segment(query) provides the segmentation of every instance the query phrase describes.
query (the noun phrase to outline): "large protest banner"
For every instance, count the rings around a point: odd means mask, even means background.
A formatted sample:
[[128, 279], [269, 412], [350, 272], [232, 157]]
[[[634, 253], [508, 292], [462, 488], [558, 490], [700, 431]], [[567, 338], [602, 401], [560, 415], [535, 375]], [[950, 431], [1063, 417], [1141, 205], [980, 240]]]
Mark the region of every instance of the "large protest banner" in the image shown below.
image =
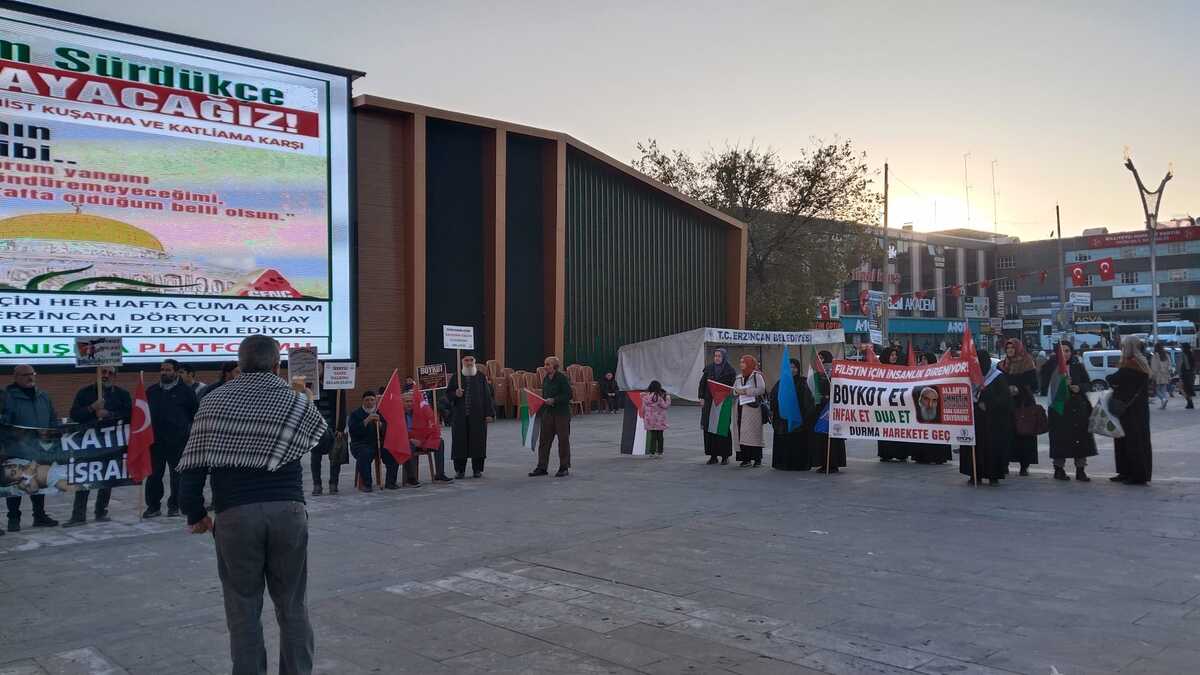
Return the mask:
[[957, 359], [929, 365], [912, 367], [841, 360], [834, 362], [831, 375], [830, 437], [846, 439], [871, 439], [904, 442], [973, 445], [975, 440], [973, 404], [968, 361]]
[[130, 432], [129, 421], [121, 420], [82, 425], [70, 425], [53, 429], [0, 425], [0, 497], [36, 494], [53, 494], [106, 487], [134, 485], [126, 471], [126, 453]]
[[94, 25], [7, 6], [0, 8], [0, 317], [0, 363], [71, 364], [74, 337], [96, 335], [124, 337], [125, 362], [231, 359], [245, 336], [265, 332], [289, 346], [316, 346], [322, 358], [351, 358], [349, 79], [343, 70], [284, 62], [219, 46], [207, 47], [106, 24]]

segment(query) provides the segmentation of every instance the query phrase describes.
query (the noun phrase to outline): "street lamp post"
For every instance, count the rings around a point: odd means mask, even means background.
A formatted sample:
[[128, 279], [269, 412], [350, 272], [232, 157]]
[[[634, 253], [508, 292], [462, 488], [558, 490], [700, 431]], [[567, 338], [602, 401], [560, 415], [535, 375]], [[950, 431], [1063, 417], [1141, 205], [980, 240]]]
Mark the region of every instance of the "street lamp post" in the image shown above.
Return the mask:
[[1149, 233], [1150, 249], [1152, 305], [1152, 330], [1150, 340], [1154, 341], [1158, 339], [1158, 289], [1156, 261], [1157, 217], [1165, 185], [1173, 176], [1170, 167], [1156, 190], [1152, 191], [1146, 188], [1126, 148], [1125, 159], [1125, 166], [1134, 176], [1139, 192], [1146, 220], [1146, 227]]

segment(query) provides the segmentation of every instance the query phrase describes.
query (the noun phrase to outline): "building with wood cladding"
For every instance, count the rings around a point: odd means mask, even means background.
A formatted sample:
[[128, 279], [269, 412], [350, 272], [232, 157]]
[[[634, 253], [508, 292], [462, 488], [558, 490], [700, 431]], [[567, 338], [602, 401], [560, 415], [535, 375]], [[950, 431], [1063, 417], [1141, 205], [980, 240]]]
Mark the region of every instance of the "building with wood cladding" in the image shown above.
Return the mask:
[[394, 366], [407, 373], [424, 363], [452, 363], [454, 356], [441, 349], [442, 324], [474, 326], [478, 356], [517, 369], [534, 369], [549, 354], [561, 355], [565, 363], [589, 364], [598, 373], [614, 367], [618, 346], [706, 325], [744, 327], [746, 232], [744, 224], [686, 197], [564, 133], [362, 95], [354, 100], [357, 138], [358, 360], [362, 384], [382, 383]]

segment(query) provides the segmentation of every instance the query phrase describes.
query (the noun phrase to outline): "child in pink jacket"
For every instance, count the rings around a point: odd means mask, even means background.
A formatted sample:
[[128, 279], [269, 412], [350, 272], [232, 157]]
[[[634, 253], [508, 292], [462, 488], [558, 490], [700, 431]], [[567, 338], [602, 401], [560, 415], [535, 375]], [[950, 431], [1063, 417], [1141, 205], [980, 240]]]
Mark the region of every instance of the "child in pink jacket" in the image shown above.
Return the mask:
[[647, 390], [642, 396], [642, 410], [645, 427], [647, 431], [647, 454], [652, 456], [656, 455], [661, 457], [663, 453], [663, 433], [669, 426], [667, 420], [667, 410], [671, 404], [671, 399], [669, 393], [665, 392], [660, 382], [656, 380], [651, 382]]

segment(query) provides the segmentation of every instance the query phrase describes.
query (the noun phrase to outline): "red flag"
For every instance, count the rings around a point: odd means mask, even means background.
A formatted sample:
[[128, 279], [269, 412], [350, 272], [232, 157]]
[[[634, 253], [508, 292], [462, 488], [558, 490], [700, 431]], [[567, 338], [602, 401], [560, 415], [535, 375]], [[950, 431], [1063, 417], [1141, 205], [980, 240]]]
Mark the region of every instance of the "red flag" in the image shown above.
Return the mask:
[[1047, 271], [1043, 270], [1038, 273], [1039, 275], [1039, 282], [1040, 284], [1044, 284], [1046, 280], [1047, 276]]
[[891, 304], [896, 305], [900, 304], [902, 298], [902, 294], [897, 293], [890, 296]]
[[918, 290], [920, 291], [915, 291], [914, 294], [915, 298], [919, 299], [923, 299], [927, 296], [927, 292], [923, 290]]
[[964, 323], [964, 330], [961, 353], [961, 358], [968, 360], [969, 366], [969, 374], [972, 382], [978, 385], [982, 385], [984, 379], [983, 374], [978, 362], [978, 355], [974, 344], [972, 335], [969, 327], [969, 323]]
[[990, 287], [990, 280], [984, 279], [979, 282], [979, 285], [980, 289], [986, 289]]
[[1085, 271], [1085, 265], [1081, 263], [1071, 264], [1069, 271], [1071, 277], [1073, 286], [1079, 287], [1088, 285], [1087, 278]]
[[868, 363], [876, 364], [880, 363], [880, 362], [873, 348], [873, 344], [867, 344], [864, 350], [864, 360]]
[[410, 459], [412, 454], [407, 426], [405, 419], [405, 410], [402, 387], [397, 371], [394, 371], [385, 389], [378, 406], [378, 411], [387, 424], [386, 434], [384, 438], [384, 446], [397, 462], [402, 464]]
[[907, 366], [913, 367], [917, 365], [915, 352], [914, 352], [911, 338], [909, 338], [908, 343], [908, 347]]
[[868, 314], [869, 304], [869, 294], [867, 290], [862, 290], [859, 295], [860, 309], [862, 314]]
[[1114, 263], [1113, 258], [1110, 257], [1098, 260], [1099, 274], [1102, 281], [1111, 281], [1115, 278]]
[[961, 286], [957, 284], [950, 285], [950, 293], [951, 297], [955, 297], [956, 298], [960, 296], [961, 292]]
[[830, 306], [828, 302], [819, 304], [819, 318], [822, 320], [830, 320]]
[[1068, 364], [1065, 352], [1061, 344], [1057, 347], [1058, 365], [1058, 369], [1059, 373], [1065, 376], [1069, 376]]
[[149, 406], [143, 378], [139, 374], [139, 383], [134, 395], [130, 426], [130, 433], [127, 445], [126, 467], [129, 478], [135, 481], [142, 481], [152, 473], [152, 466], [150, 449], [154, 441], [154, 436]]
[[434, 410], [425, 397], [418, 382], [413, 391], [412, 416], [413, 421], [412, 428], [412, 441], [417, 443], [418, 447], [426, 449], [438, 449], [441, 439], [441, 431], [437, 422]]

